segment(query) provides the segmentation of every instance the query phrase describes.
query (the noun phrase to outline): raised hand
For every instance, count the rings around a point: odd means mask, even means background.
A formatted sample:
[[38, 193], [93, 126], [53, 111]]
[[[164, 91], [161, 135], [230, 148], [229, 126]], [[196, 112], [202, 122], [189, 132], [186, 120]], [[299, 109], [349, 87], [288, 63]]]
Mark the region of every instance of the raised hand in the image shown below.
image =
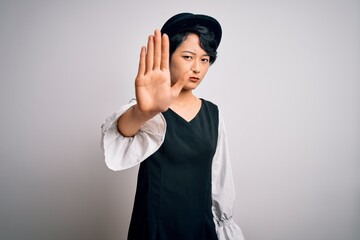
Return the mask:
[[162, 37], [159, 30], [155, 30], [154, 36], [150, 35], [148, 39], [147, 48], [143, 47], [141, 49], [139, 67], [135, 82], [135, 87], [137, 102], [135, 106], [121, 116], [118, 121], [118, 130], [122, 135], [130, 137], [135, 135], [138, 131], [143, 123], [150, 119], [159, 113], [167, 110], [175, 99], [178, 96], [185, 84], [185, 80], [189, 77], [184, 75], [183, 79], [178, 79], [174, 85], [171, 81], [169, 66], [169, 39], [165, 33]]
[[155, 30], [154, 36], [150, 35], [148, 39], [147, 48], [142, 47], [140, 57], [139, 67], [135, 82], [137, 105], [138, 110], [144, 114], [149, 115], [154, 115], [161, 112], [166, 111], [174, 100], [179, 94], [184, 85], [184, 81], [177, 81], [172, 87], [171, 84], [169, 65], [169, 39], [165, 33], [162, 37], [159, 30]]

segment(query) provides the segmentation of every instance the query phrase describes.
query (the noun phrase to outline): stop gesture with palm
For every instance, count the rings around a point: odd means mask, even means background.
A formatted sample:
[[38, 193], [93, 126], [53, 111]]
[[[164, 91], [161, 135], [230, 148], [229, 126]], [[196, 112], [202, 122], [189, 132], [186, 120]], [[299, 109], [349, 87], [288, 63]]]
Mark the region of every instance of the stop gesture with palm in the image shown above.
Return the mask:
[[138, 110], [144, 114], [150, 116], [167, 110], [176, 97], [178, 96], [181, 90], [184, 85], [183, 81], [177, 81], [172, 87], [169, 66], [169, 37], [165, 34], [161, 36], [160, 30], [155, 30], [154, 35], [150, 35], [148, 39], [147, 48], [143, 47], [141, 49], [140, 59], [138, 72], [136, 78], [135, 84], [137, 103]]

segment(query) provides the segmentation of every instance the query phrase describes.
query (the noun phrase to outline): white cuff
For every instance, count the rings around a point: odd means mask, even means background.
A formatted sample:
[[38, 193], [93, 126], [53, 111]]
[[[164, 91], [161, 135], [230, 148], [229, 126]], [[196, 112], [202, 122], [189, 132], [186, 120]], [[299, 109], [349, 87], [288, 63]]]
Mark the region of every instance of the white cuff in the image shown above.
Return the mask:
[[239, 226], [234, 222], [232, 218], [230, 219], [226, 219], [219, 221], [217, 221], [215, 220], [217, 236], [218, 236], [218, 240], [244, 240], [244, 237], [242, 232]]

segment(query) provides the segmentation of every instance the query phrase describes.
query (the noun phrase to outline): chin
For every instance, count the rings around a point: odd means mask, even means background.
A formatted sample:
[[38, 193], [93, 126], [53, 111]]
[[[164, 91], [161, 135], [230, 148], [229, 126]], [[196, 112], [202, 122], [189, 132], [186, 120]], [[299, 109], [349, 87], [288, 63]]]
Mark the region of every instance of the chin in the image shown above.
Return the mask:
[[185, 90], [189, 90], [187, 91], [195, 90], [198, 86], [200, 84], [195, 85], [197, 86], [191, 85], [193, 86], [189, 86], [187, 85], [182, 88]]

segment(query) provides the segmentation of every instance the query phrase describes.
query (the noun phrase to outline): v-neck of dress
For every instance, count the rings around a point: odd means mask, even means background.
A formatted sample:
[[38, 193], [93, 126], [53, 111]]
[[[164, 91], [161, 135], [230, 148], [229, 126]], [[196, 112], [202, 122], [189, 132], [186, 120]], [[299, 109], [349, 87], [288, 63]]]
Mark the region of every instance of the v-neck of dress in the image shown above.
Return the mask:
[[189, 120], [189, 121], [184, 118], [176, 112], [173, 109], [169, 108], [169, 111], [173, 113], [176, 117], [180, 119], [186, 123], [189, 124], [196, 120], [201, 112], [204, 105], [203, 101], [204, 100], [200, 98], [201, 102], [201, 105], [198, 111], [194, 116], [193, 118]]

